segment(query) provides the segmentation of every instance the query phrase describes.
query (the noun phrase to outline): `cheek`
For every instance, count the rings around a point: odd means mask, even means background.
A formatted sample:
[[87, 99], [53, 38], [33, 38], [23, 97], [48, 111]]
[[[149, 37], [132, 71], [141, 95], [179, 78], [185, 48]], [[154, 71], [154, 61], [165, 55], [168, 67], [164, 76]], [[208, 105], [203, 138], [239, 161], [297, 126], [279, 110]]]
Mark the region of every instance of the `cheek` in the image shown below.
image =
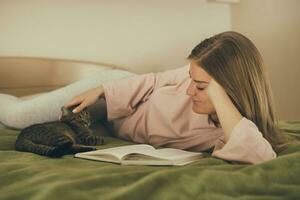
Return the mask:
[[[194, 112], [201, 114], [210, 114], [215, 112], [214, 106], [213, 105], [209, 98], [205, 92], [206, 91], [199, 91], [193, 100], [196, 100], [196, 102], [193, 102], [193, 108]], [[200, 102], [197, 102], [198, 101]]]
[[207, 93], [203, 90], [198, 90], [196, 93], [194, 98], [192, 99], [199, 101], [204, 102], [202, 103], [209, 101], [209, 99]]

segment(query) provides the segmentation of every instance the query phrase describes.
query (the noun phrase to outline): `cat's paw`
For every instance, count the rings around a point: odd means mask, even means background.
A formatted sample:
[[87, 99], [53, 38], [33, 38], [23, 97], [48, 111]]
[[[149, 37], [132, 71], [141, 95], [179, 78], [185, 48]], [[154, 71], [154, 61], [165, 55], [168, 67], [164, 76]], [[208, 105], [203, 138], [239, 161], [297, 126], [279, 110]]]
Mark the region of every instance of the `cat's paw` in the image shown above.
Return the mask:
[[68, 141], [69, 142], [66, 142], [62, 144], [56, 146], [51, 149], [53, 150], [49, 152], [49, 156], [52, 157], [62, 157], [63, 155], [70, 154], [72, 147], [72, 142]]
[[89, 135], [83, 138], [82, 139], [82, 143], [86, 145], [91, 145], [93, 146], [100, 145], [104, 144], [104, 139], [101, 137], [99, 136]]
[[95, 147], [88, 146], [78, 145], [73, 145], [72, 148], [72, 152], [73, 154], [83, 152], [85, 152], [97, 150]]

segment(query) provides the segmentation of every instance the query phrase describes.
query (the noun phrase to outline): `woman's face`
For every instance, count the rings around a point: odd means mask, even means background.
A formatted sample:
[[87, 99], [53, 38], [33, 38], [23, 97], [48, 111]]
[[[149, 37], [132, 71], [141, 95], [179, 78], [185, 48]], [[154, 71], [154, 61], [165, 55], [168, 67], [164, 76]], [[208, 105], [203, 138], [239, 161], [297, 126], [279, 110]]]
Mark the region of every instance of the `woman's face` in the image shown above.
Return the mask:
[[206, 89], [212, 77], [201, 68], [196, 62], [192, 60], [190, 63], [190, 68], [189, 72], [190, 74], [191, 82], [187, 90], [187, 95], [188, 95], [192, 98], [193, 104], [193, 110], [195, 113], [202, 114], [213, 114], [215, 113], [215, 109], [207, 94]]

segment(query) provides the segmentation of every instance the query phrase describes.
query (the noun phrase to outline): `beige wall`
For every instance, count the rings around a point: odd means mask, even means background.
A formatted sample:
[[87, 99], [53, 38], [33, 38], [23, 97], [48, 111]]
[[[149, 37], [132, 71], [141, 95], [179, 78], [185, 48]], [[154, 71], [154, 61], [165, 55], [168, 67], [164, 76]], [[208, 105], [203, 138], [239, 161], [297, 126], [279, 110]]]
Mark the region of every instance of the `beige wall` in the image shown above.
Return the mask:
[[205, 38], [216, 33], [232, 29], [243, 33], [253, 40], [261, 52], [269, 69], [269, 72], [280, 119], [300, 119], [300, 96], [298, 78], [300, 67], [296, 59], [300, 57], [299, 53], [300, 43], [300, 0], [242, 0], [236, 4], [217, 3], [213, 0], [156, 0], [152, 1], [130, 0], [123, 1], [113, 0], [43, 0], [0, 0], [0, 56], [28, 56], [57, 58], [87, 61], [117, 65], [139, 73], [153, 71], [159, 71], [170, 68], [174, 68], [185, 64], [185, 58], [193, 47]]
[[300, 0], [241, 0], [239, 4], [232, 5], [232, 29], [241, 32], [254, 41], [261, 53], [268, 68], [269, 74], [274, 95], [275, 101], [280, 119], [291, 120], [300, 119], [300, 77], [300, 64], [299, 60], [300, 56]]
[[34, 56], [82, 60], [118, 65], [137, 72], [157, 71], [169, 68], [174, 68], [185, 64], [187, 55], [193, 47], [207, 36], [230, 29], [230, 5], [211, 2], [204, 0], [156, 0], [152, 1], [140, 0], [129, 0], [123, 1], [115, 0], [14, 0], [0, 0], [0, 56]]

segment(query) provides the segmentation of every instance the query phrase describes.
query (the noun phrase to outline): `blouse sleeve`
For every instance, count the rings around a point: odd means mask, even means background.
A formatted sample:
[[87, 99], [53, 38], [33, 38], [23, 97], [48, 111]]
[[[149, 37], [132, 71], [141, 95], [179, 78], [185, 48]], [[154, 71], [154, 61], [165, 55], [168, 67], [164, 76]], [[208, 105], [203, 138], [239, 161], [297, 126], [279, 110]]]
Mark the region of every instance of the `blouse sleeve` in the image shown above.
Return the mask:
[[256, 164], [276, 158], [276, 154], [272, 148], [270, 144], [262, 135], [262, 134], [254, 123], [246, 118], [243, 117], [234, 128], [228, 141], [226, 144], [222, 138], [218, 140], [213, 151], [212, 156], [231, 161], [236, 161], [246, 163]]
[[126, 78], [121, 79], [103, 84], [104, 91], [107, 104], [107, 112], [108, 120], [111, 120], [119, 118], [128, 116], [134, 112], [140, 104], [148, 100], [153, 92], [155, 90], [160, 87], [168, 85], [176, 84], [176, 82], [181, 75], [182, 77], [184, 73], [188, 75], [188, 65], [183, 67], [158, 73], [150, 73], [142, 75], [137, 75]]

